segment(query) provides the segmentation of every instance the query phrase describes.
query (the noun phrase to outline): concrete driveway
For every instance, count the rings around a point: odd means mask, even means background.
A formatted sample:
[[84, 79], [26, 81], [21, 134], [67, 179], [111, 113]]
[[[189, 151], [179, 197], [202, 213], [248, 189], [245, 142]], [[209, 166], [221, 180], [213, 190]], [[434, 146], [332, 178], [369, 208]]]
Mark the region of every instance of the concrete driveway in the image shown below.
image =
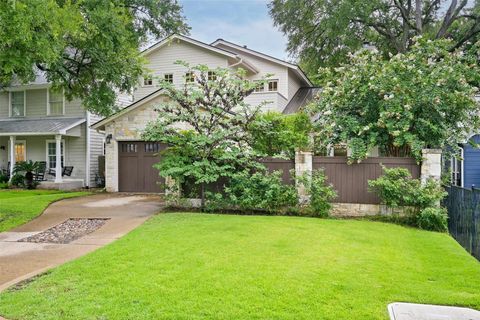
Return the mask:
[[[91, 196], [63, 200], [50, 205], [42, 215], [28, 223], [8, 232], [0, 233], [0, 291], [18, 282], [95, 250], [119, 238], [138, 226], [161, 209], [162, 200], [160, 196], [145, 195], [100, 194]], [[34, 235], [68, 220], [70, 218], [109, 218], [104, 225], [95, 231], [67, 244], [17, 242], [17, 240]]]

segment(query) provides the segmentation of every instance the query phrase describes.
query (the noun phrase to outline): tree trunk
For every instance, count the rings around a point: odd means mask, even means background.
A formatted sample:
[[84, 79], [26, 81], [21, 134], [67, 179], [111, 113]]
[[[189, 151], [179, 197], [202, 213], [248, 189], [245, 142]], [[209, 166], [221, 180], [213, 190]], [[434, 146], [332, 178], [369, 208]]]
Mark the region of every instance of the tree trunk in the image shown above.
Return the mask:
[[33, 173], [29, 171], [27, 171], [25, 175], [25, 181], [27, 189], [33, 189]]
[[201, 211], [204, 211], [205, 205], [205, 183], [201, 183]]
[[418, 35], [422, 34], [422, 27], [423, 29], [422, 22], [422, 0], [416, 0], [415, 15], [416, 26], [417, 32]]

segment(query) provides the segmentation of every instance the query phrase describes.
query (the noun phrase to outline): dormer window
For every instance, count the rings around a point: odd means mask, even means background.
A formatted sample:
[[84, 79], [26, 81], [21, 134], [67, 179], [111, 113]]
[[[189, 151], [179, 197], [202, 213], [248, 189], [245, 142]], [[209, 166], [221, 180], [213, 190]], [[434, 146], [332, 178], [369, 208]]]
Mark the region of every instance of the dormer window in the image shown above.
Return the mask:
[[213, 71], [208, 71], [208, 79], [209, 81], [213, 81], [216, 80], [217, 77], [215, 72]]
[[164, 81], [169, 83], [173, 83], [173, 74], [169, 73], [171, 74], [165, 74], [164, 77]]
[[254, 92], [264, 92], [265, 88], [264, 89], [264, 84], [263, 82], [255, 81], [257, 82], [255, 86]]
[[14, 91], [10, 92], [10, 113], [11, 117], [23, 117], [25, 116], [26, 108], [26, 91]]
[[64, 103], [64, 94], [63, 90], [57, 90], [49, 89], [48, 92], [48, 104], [47, 115], [63, 115], [65, 111], [64, 108], [65, 104]]
[[185, 76], [185, 81], [188, 83], [194, 82], [194, 78], [195, 76], [193, 72], [187, 72]]
[[268, 82], [268, 91], [278, 91], [278, 80], [273, 80]]
[[143, 80], [143, 86], [153, 86], [153, 78], [150, 74], [149, 76], [145, 76]]

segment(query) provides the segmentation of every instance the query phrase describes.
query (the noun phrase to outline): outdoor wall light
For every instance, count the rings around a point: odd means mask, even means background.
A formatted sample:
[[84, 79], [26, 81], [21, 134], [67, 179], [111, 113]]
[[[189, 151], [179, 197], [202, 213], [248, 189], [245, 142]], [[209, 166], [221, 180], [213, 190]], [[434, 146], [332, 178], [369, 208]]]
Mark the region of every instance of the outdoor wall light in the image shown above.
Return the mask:
[[106, 137], [106, 144], [110, 144], [112, 138], [112, 134], [108, 134]]

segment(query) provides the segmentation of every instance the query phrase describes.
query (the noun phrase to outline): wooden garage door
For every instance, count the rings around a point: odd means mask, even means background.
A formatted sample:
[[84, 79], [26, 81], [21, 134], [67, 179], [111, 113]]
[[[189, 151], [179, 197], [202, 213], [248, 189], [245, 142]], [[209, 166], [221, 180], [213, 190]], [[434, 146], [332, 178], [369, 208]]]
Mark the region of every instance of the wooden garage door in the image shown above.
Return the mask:
[[164, 192], [164, 179], [159, 176], [157, 169], [152, 166], [160, 161], [160, 157], [158, 153], [165, 148], [164, 144], [153, 142], [135, 141], [133, 142], [119, 142], [119, 191], [126, 192], [149, 192], [153, 193]]

